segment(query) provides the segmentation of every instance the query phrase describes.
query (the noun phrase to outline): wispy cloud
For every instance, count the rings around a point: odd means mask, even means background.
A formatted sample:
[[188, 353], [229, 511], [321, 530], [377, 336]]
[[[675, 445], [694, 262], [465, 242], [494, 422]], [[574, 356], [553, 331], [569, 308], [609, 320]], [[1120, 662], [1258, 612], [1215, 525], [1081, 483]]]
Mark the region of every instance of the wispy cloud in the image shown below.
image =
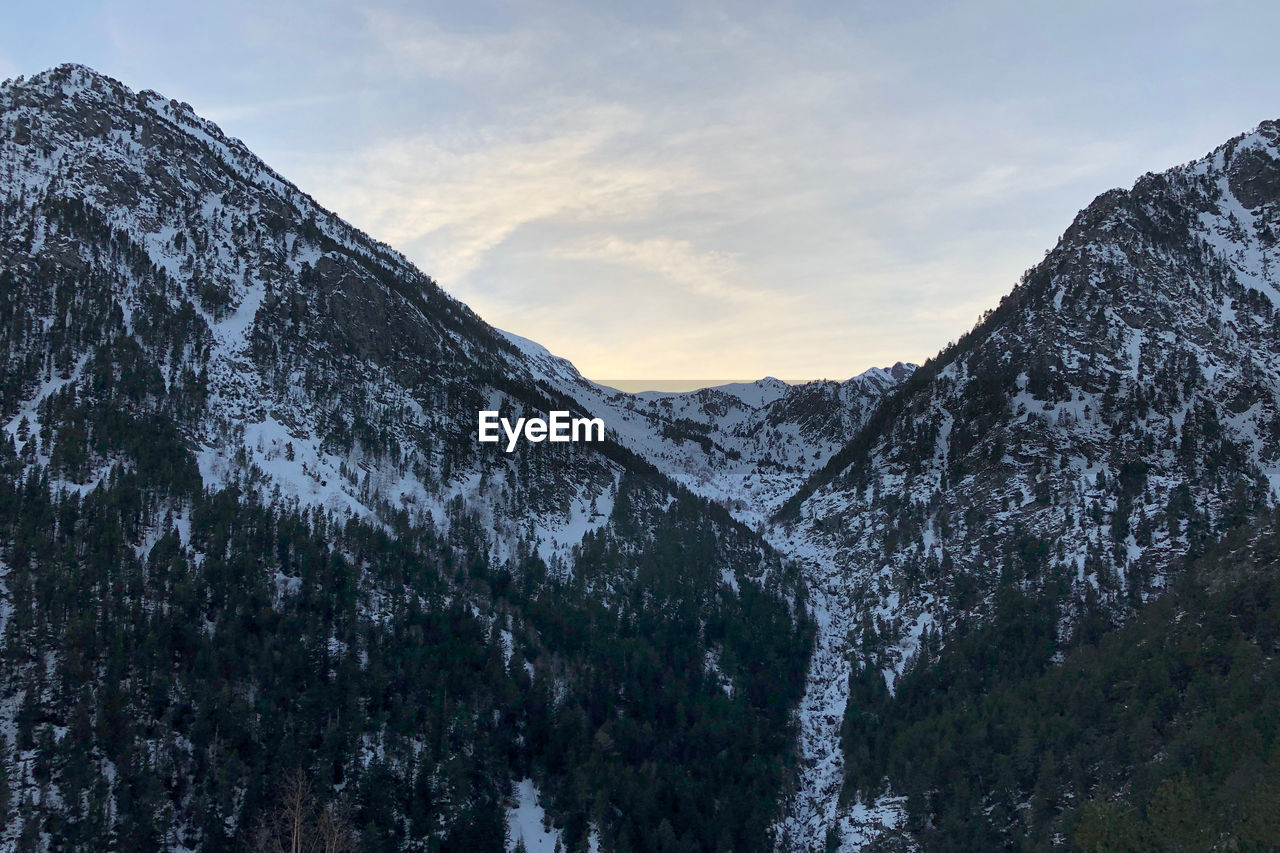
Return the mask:
[[324, 93], [299, 97], [273, 98], [255, 101], [242, 101], [233, 103], [204, 105], [200, 110], [201, 116], [219, 124], [230, 124], [252, 119], [260, 119], [267, 115], [285, 115], [298, 111], [324, 107], [349, 99], [346, 93]]
[[850, 375], [872, 364], [928, 357], [998, 299], [1095, 194], [1193, 156], [1276, 112], [1268, 36], [1280, 23], [1280, 10], [1248, 9], [1250, 28], [1233, 25], [1242, 10], [1178, 0], [1049, 8], [982, 0], [962, 8], [943, 4], [756, 3], [602, 4], [568, 1], [340, 5], [176, 4], [156, 12], [132, 0], [93, 5], [49, 37], [37, 7], [18, 9], [0, 40], [0, 75], [74, 58], [193, 103], [336, 211], [403, 251], [491, 322], [540, 341], [595, 375]]
[[[313, 162], [308, 184], [323, 187], [320, 199], [416, 258], [445, 285], [496, 323], [542, 341], [592, 372], [715, 373], [851, 374], [873, 363], [923, 357], [965, 328], [1066, 225], [1034, 231], [998, 209], [1013, 197], [1056, 193], [1100, 175], [1124, 151], [1090, 138], [1064, 140], [1027, 122], [1036, 105], [1015, 99], [967, 105], [923, 99], [908, 108], [883, 100], [891, 77], [907, 73], [900, 61], [843, 27], [802, 27], [794, 18], [745, 24], [705, 14], [662, 32], [615, 23], [610, 41], [599, 46], [538, 26], [495, 32], [453, 33], [436, 24], [374, 13], [367, 20], [382, 63], [425, 86], [445, 81], [454, 97], [476, 102], [421, 134], [380, 141], [348, 157]], [[579, 47], [555, 62], [548, 58], [574, 44]]]
[[761, 299], [763, 295], [744, 286], [745, 278], [735, 258], [717, 251], [698, 251], [690, 242], [666, 237], [655, 237], [629, 241], [614, 234], [586, 240], [554, 250], [554, 256], [568, 260], [597, 261], [633, 268], [644, 274], [653, 275], [677, 285], [691, 293], [716, 300], [724, 306], [756, 305], [773, 300]]
[[489, 252], [502, 244], [515, 230], [535, 221], [575, 225], [603, 221], [626, 221], [655, 213], [662, 201], [687, 189], [694, 178], [677, 167], [660, 167], [611, 158], [606, 151], [611, 141], [637, 123], [639, 117], [622, 107], [586, 107], [511, 133], [457, 130], [432, 136], [382, 142], [338, 164], [324, 159], [312, 164], [318, 180], [324, 174], [325, 199], [388, 242], [418, 251], [434, 273], [446, 282], [463, 283]]
[[378, 9], [370, 9], [365, 12], [366, 34], [377, 48], [369, 55], [369, 65], [380, 72], [390, 71], [411, 79], [425, 76], [467, 82], [525, 79], [542, 68], [535, 64], [537, 57], [560, 39], [554, 31], [542, 29], [469, 33], [452, 32], [432, 20]]

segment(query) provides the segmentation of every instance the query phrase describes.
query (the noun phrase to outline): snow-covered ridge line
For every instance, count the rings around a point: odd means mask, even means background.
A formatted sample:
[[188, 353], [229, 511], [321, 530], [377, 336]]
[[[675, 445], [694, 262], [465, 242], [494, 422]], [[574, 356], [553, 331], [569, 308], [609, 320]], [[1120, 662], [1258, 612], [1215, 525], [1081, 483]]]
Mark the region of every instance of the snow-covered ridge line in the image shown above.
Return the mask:
[[624, 393], [586, 380], [569, 360], [556, 356], [539, 344], [509, 332], [500, 332], [516, 349], [538, 381], [575, 400], [586, 412], [604, 419], [608, 436], [696, 494], [724, 504], [737, 519], [761, 529], [771, 514], [819, 467], [857, 432], [883, 396], [912, 374], [916, 366], [901, 363], [891, 368], [874, 368], [843, 382], [819, 381], [793, 386], [774, 379], [674, 393]]
[[[0, 84], [0, 89], [21, 87], [40, 89], [51, 95], [82, 98], [101, 104], [109, 97], [141, 104], [170, 127], [200, 145], [241, 178], [300, 211], [303, 219], [311, 216], [321, 232], [350, 251], [356, 252], [376, 263], [392, 264], [408, 280], [428, 280], [427, 276], [399, 251], [327, 211], [310, 195], [265, 163], [239, 139], [228, 135], [214, 122], [198, 115], [188, 104], [167, 98], [151, 89], [134, 92], [121, 82], [80, 64], [68, 63], [26, 78], [15, 78]], [[442, 291], [443, 296], [463, 308], [462, 303]]]

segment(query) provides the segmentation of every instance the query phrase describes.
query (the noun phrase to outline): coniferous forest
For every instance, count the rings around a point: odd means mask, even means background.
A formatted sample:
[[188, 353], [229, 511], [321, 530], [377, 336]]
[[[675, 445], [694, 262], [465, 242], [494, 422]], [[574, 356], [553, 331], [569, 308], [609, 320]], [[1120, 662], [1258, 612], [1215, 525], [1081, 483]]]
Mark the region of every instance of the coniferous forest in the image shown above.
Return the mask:
[[[359, 849], [497, 850], [505, 837], [503, 780], [534, 777], [562, 815], [564, 836], [585, 843], [589, 819], [606, 828], [610, 842], [635, 849], [757, 849], [788, 761], [789, 713], [801, 685], [808, 629], [745, 579], [740, 608], [731, 620], [705, 574], [718, 547], [702, 526], [707, 507], [689, 498], [687, 505], [651, 520], [662, 546], [642, 553], [624, 553], [604, 536], [584, 543], [572, 582], [547, 577], [547, 568], [530, 556], [519, 575], [489, 567], [474, 545], [484, 539], [463, 515], [456, 518], [448, 541], [411, 526], [380, 529], [263, 504], [236, 486], [205, 492], [170, 424], [128, 424], [94, 432], [104, 442], [146, 434], [146, 446], [162, 447], [167, 426], [173, 455], [120, 467], [85, 495], [50, 494], [49, 480], [23, 474], [10, 450], [0, 482], [1, 559], [8, 570], [3, 672], [14, 714], [15, 736], [0, 789], [5, 822], [24, 826], [18, 849], [38, 849], [43, 835], [63, 849], [98, 850], [105, 837], [121, 849], [234, 849], [276, 808], [277, 788], [300, 769], [359, 837]], [[637, 584], [605, 608], [584, 590], [596, 566], [627, 563]], [[144, 524], [158, 505], [184, 506], [184, 529]], [[741, 687], [727, 693], [702, 665], [709, 645], [722, 649], [718, 666]]]

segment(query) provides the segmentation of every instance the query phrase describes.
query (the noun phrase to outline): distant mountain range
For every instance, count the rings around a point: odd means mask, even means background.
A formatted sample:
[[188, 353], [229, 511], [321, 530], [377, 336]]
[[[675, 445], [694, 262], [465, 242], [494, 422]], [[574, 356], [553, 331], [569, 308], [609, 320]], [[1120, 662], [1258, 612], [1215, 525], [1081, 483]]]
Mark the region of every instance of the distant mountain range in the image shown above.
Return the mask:
[[[633, 394], [649, 392], [666, 393], [685, 393], [710, 388], [721, 388], [727, 385], [750, 385], [755, 380], [743, 379], [668, 379], [664, 380], [626, 379], [605, 379], [593, 378], [591, 381], [609, 388]], [[815, 380], [809, 379], [781, 379], [787, 385], [803, 385]], [[766, 381], [774, 378], [767, 376]]]
[[[289, 831], [359, 850], [810, 850], [1086, 847], [1270, 849], [1271, 790], [1280, 791], [1280, 736], [1257, 706], [1222, 698], [1272, 677], [1271, 520], [1280, 480], [1280, 129], [1271, 121], [1195, 162], [1101, 195], [975, 329], [922, 366], [899, 364], [839, 382], [761, 381], [634, 395], [593, 382], [537, 344], [491, 327], [395, 251], [344, 223], [186, 105], [70, 64], [0, 87], [0, 342], [8, 354], [0, 387], [0, 733], [0, 849], [268, 849]], [[478, 410], [530, 415], [562, 410], [606, 421], [606, 442], [526, 444], [513, 453], [475, 440]], [[1230, 725], [1247, 752], [1221, 746], [1212, 726]], [[1122, 682], [1129, 719], [1100, 698]], [[1222, 814], [1188, 829], [1174, 818], [1189, 811]], [[1210, 608], [1194, 627], [1175, 614]]]

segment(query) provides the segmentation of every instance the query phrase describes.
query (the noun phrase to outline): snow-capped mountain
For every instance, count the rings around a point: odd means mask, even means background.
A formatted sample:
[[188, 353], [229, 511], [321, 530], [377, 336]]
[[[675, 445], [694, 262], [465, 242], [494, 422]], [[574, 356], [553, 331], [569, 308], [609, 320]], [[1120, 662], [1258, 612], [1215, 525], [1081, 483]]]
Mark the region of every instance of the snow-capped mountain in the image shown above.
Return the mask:
[[874, 368], [843, 382], [817, 381], [794, 386], [772, 378], [678, 393], [662, 392], [625, 393], [585, 380], [569, 361], [552, 355], [542, 346], [510, 333], [503, 333], [525, 356], [539, 382], [577, 401], [583, 409], [604, 418], [616, 440], [695, 493], [724, 505], [739, 519], [761, 530], [769, 517], [862, 428], [880, 400], [914, 372], [916, 365], [899, 363], [887, 368]]
[[1193, 163], [1141, 178], [1131, 189], [1106, 192], [1080, 213], [1053, 249], [973, 331], [920, 368], [872, 417], [865, 429], [785, 504], [768, 536], [776, 548], [803, 561], [819, 632], [803, 714], [803, 780], [785, 827], [795, 843], [816, 848], [833, 822], [851, 846], [866, 833], [861, 824], [900, 819], [894, 800], [872, 809], [846, 792], [850, 807], [840, 818], [835, 800], [843, 782], [839, 743], [851, 669], [879, 668], [889, 689], [926, 644], [937, 647], [964, 627], [990, 618], [998, 589], [1062, 590], [1060, 635], [1065, 641], [1091, 611], [1117, 618], [1162, 591], [1189, 555], [1276, 500], [1280, 468], [1280, 124], [1267, 122]]
[[[87, 355], [61, 326], [72, 321], [94, 325], [74, 333], [80, 337], [109, 335], [113, 322], [147, 349], [167, 389], [198, 385], [205, 404], [191, 435], [206, 482], [215, 483], [249, 467], [263, 473], [265, 487], [315, 507], [367, 516], [404, 508], [413, 518], [443, 507], [456, 493], [492, 515], [494, 490], [478, 490], [479, 470], [511, 461], [498, 452], [479, 460], [473, 439], [475, 412], [480, 408], [548, 408], [510, 344], [401, 257], [331, 215], [188, 107], [149, 92], [136, 94], [86, 69], [66, 67], [4, 91], [4, 192], [18, 209], [10, 214], [10, 234], [27, 228], [30, 244], [19, 249], [32, 269], [44, 255], [71, 259], [84, 238], [79, 228], [99, 229], [119, 256], [91, 259], [124, 282], [103, 287], [96, 310], [49, 318], [45, 354], [22, 360], [5, 397], [10, 436], [24, 416], [38, 432], [38, 407], [50, 395], [79, 383]], [[559, 490], [540, 475], [510, 486], [531, 509], [546, 510], [544, 538], [554, 541], [586, 504], [606, 491], [622, 469], [599, 454], [576, 454], [570, 446], [560, 464]], [[97, 471], [69, 472], [78, 483], [91, 483]], [[45, 306], [17, 303], [35, 320]]]
[[[329, 778], [321, 800], [366, 790], [346, 805], [413, 848], [499, 822], [504, 809], [545, 808], [566, 845], [645, 846], [652, 832], [680, 840], [711, 832], [740, 848], [768, 837], [770, 808], [744, 810], [753, 797], [776, 803], [789, 762], [788, 711], [798, 694], [809, 632], [797, 574], [754, 532], [655, 467], [668, 454], [694, 464], [666, 418], [638, 414], [541, 350], [492, 329], [397, 253], [344, 223], [184, 104], [128, 87], [81, 66], [64, 66], [0, 87], [0, 336], [8, 358], [0, 387], [6, 496], [35, 504], [5, 519], [6, 605], [17, 614], [71, 612], [56, 596], [83, 587], [120, 600], [87, 609], [90, 658], [83, 660], [64, 620], [27, 637], [25, 617], [0, 621], [12, 637], [0, 717], [19, 731], [5, 772], [19, 812], [0, 844], [49, 824], [148, 839], [167, 821], [177, 848], [242, 843], [269, 807], [264, 762], [299, 764], [289, 737], [266, 737], [276, 718], [294, 727], [301, 709], [286, 705], [275, 719], [258, 705], [235, 717], [244, 734], [229, 775], [203, 775], [227, 756], [171, 718], [174, 707], [213, 713], [207, 678], [180, 662], [161, 689], [139, 670], [115, 676], [126, 693], [115, 702], [144, 727], [106, 742], [104, 711], [75, 737], [87, 780], [53, 771], [53, 752], [77, 705], [76, 679], [96, 698], [117, 660], [100, 657], [116, 606], [204, 627], [187, 645], [233, 643], [246, 629], [231, 624], [244, 607], [280, 620], [314, 604], [316, 578], [298, 567], [299, 553], [328, 552], [326, 621], [287, 636], [316, 678], [281, 695], [329, 691], [340, 671], [365, 710], [348, 710], [324, 765], [303, 759], [300, 770]], [[515, 453], [476, 440], [477, 412], [494, 409], [511, 418], [562, 409], [588, 414], [609, 418], [604, 442], [528, 444]], [[484, 676], [451, 675], [471, 690], [461, 698], [429, 668], [394, 678], [395, 691], [427, 691], [376, 712], [389, 688], [379, 672], [380, 648], [417, 648], [424, 620], [445, 619], [430, 647], [466, 649], [438, 663], [439, 672], [498, 655]], [[56, 529], [73, 550], [111, 548], [107, 563], [33, 563], [19, 542], [28, 530], [37, 553], [52, 545], [19, 522], [39, 510], [97, 519]], [[696, 763], [709, 791], [753, 789], [726, 801], [718, 792], [657, 826], [642, 800], [674, 797], [674, 769]], [[166, 772], [185, 781], [140, 812], [132, 790], [154, 767], [133, 757], [177, 745]], [[172, 568], [159, 569], [160, 553], [208, 602], [197, 618], [173, 601]], [[857, 425], [884, 379], [846, 393], [835, 424]], [[225, 688], [249, 702], [274, 688], [241, 669]], [[680, 719], [704, 722], [655, 733], [652, 724], [678, 706]], [[772, 759], [767, 771], [743, 777], [744, 753]], [[137, 581], [116, 587], [97, 574], [113, 564]], [[96, 786], [94, 818], [75, 805], [85, 786]], [[147, 643], [175, 635], [130, 618]], [[231, 528], [258, 532], [231, 547], [218, 538]], [[408, 798], [392, 808], [379, 799], [388, 784]], [[101, 519], [132, 503], [109, 536]], [[448, 768], [482, 754], [495, 756], [466, 772]], [[47, 584], [73, 568], [96, 578]], [[621, 668], [605, 661], [625, 649], [638, 656]], [[34, 659], [62, 674], [55, 688]], [[451, 744], [423, 739], [441, 725]], [[763, 638], [743, 630], [750, 624], [771, 626]], [[259, 596], [228, 610], [228, 596]], [[302, 535], [311, 545], [269, 546]], [[430, 712], [437, 724], [408, 722]]]
[[[567, 849], [850, 850], [889, 839], [910, 849], [937, 815], [857, 765], [882, 767], [885, 747], [855, 741], [922, 660], [994, 621], [1007, 591], [1050, 603], [1058, 653], [1089, 627], [1119, 622], [1167, 589], [1187, 559], [1275, 502], [1280, 484], [1280, 129], [1268, 122], [1200, 160], [1100, 196], [979, 326], [926, 364], [873, 369], [846, 381], [791, 386], [773, 379], [677, 394], [625, 394], [593, 383], [538, 344], [490, 327], [397, 252], [344, 223], [184, 104], [128, 87], [78, 65], [0, 86], [0, 341], [8, 356], [0, 384], [0, 733], [0, 849], [73, 847], [99, 837], [126, 849], [239, 849], [273, 826], [277, 779], [307, 778], [315, 817], [357, 826], [368, 849], [492, 849], [523, 842]], [[605, 442], [523, 445], [516, 453], [476, 441], [476, 413], [495, 409], [512, 418], [562, 409], [606, 422]]]
[[[728, 503], [754, 474], [772, 496], [747, 517], [769, 513], [861, 425], [875, 400], [910, 370], [872, 371], [843, 384], [816, 383], [796, 389], [771, 379], [768, 393], [748, 395], [711, 391], [653, 399], [606, 393], [537, 345], [491, 329], [398, 254], [336, 218], [188, 107], [148, 91], [137, 95], [87, 69], [68, 67], [7, 91], [5, 191], [9, 198], [84, 204], [84, 215], [131, 243], [157, 268], [139, 286], [115, 295], [100, 322], [117, 306], [128, 331], [175, 335], [174, 326], [191, 327], [187, 353], [156, 351], [166, 388], [182, 380], [181, 370], [207, 371], [208, 404], [197, 436], [202, 474], [213, 483], [248, 463], [288, 499], [369, 517], [386, 507], [436, 513], [458, 493], [500, 527], [490, 489], [477, 487], [481, 469], [515, 468], [516, 458], [474, 444], [477, 410], [546, 411], [567, 396], [609, 418], [607, 435], [700, 493]], [[568, 443], [557, 463], [557, 489], [542, 482], [509, 484], [537, 526], [503, 531], [508, 544], [530, 533], [548, 546], [576, 544], [591, 523], [586, 507], [601, 500], [624, 466]], [[51, 352], [52, 364], [25, 363], [5, 407], [24, 397], [5, 428], [13, 436], [23, 416], [37, 429], [40, 401], [77, 379], [83, 366], [66, 345]], [[79, 235], [33, 216], [29, 256], [66, 249]], [[57, 374], [28, 394], [43, 370]]]

